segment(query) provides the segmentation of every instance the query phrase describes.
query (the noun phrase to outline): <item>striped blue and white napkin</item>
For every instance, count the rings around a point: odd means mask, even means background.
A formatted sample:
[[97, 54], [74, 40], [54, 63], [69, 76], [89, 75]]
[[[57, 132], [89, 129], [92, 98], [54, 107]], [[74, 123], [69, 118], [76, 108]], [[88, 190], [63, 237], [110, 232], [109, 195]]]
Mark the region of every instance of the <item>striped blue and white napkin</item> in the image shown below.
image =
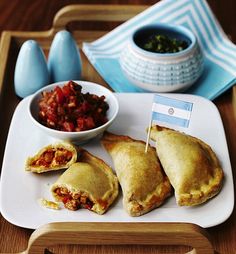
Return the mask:
[[147, 92], [142, 89], [136, 87], [125, 78], [119, 64], [119, 55], [126, 42], [128, 37], [134, 29], [147, 24], [160, 22], [185, 26], [193, 31], [197, 37], [205, 57], [205, 66], [203, 74], [194, 86], [185, 92], [187, 93], [199, 95], [212, 100], [221, 94], [233, 85], [236, 79], [236, 46], [228, 39], [212, 12], [210, 8], [205, 0], [162, 0], [116, 28], [101, 38], [91, 43], [83, 43], [83, 50], [86, 55], [95, 68], [108, 84], [117, 92]]

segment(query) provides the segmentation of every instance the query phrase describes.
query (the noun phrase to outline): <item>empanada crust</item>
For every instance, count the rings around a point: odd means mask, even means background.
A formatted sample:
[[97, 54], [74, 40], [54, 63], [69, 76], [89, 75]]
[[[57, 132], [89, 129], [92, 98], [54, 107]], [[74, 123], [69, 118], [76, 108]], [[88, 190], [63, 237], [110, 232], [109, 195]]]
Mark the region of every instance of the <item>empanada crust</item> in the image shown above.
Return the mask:
[[175, 191], [176, 200], [178, 205], [183, 206], [192, 206], [200, 204], [215, 196], [220, 190], [223, 182], [223, 171], [216, 155], [208, 144], [197, 138], [171, 129], [156, 125], [151, 127], [151, 132], [150, 136], [152, 140], [156, 141], [156, 151], [164, 170], [168, 177]]
[[106, 150], [109, 152], [113, 160], [116, 173], [123, 192], [123, 204], [130, 216], [139, 216], [148, 212], [156, 207], [160, 206], [171, 193], [171, 186], [169, 181], [160, 166], [160, 164], [156, 155], [155, 148], [149, 146], [146, 154], [145, 151], [145, 143], [142, 141], [135, 140], [127, 136], [116, 135], [108, 132], [105, 132], [101, 141]]
[[56, 189], [61, 188], [66, 188], [67, 192], [68, 190], [72, 196], [79, 195], [84, 197], [86, 196], [93, 204], [91, 210], [99, 214], [105, 213], [110, 205], [111, 205], [118, 195], [119, 187], [117, 178], [110, 167], [101, 159], [91, 154], [87, 151], [83, 149], [79, 149], [79, 155], [78, 162], [69, 167], [59, 178], [51, 187], [51, 192], [54, 197], [56, 201], [62, 201], [60, 197], [56, 192]]
[[[63, 142], [59, 142], [57, 143], [48, 145], [39, 150], [34, 156], [30, 157], [26, 160], [25, 169], [26, 171], [30, 171], [36, 173], [43, 173], [45, 172], [58, 170], [67, 168], [71, 165], [76, 162], [77, 158], [77, 148], [73, 145], [71, 143]], [[66, 161], [66, 163], [61, 163], [61, 165], [58, 161], [54, 160], [53, 160], [50, 166], [40, 165], [35, 164], [36, 161], [39, 160], [40, 156], [47, 151], [54, 151], [56, 157], [56, 155], [60, 156], [60, 149], [65, 149], [65, 150], [70, 152], [72, 155], [69, 161]]]

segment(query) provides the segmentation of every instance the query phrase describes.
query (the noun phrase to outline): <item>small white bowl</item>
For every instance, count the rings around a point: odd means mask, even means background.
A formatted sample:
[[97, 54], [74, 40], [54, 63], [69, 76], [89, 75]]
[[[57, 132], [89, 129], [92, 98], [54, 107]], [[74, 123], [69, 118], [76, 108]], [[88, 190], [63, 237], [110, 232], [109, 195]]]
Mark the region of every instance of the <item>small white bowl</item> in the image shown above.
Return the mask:
[[[153, 92], [171, 92], [184, 90], [191, 86], [201, 75], [203, 71], [203, 55], [198, 43], [196, 36], [188, 29], [182, 26], [177, 26], [160, 23], [158, 24], [151, 24], [139, 28], [132, 33], [120, 56], [120, 65], [123, 72], [127, 79], [137, 86]], [[174, 53], [159, 53], [148, 51], [142, 48], [141, 45], [145, 38], [155, 34], [161, 34], [171, 38], [173, 38], [185, 41], [189, 45], [184, 50]]]
[[38, 120], [39, 106], [38, 104], [39, 100], [42, 96], [42, 92], [47, 91], [51, 91], [57, 86], [63, 87], [68, 81], [54, 83], [43, 88], [39, 90], [34, 94], [32, 96], [30, 100], [29, 105], [28, 111], [31, 119], [34, 125], [46, 134], [50, 136], [60, 140], [67, 141], [79, 144], [84, 143], [91, 139], [96, 137], [104, 132], [113, 122], [118, 114], [119, 106], [117, 99], [112, 92], [108, 89], [98, 84], [90, 82], [84, 81], [73, 81], [83, 87], [82, 88], [82, 93], [86, 93], [95, 94], [99, 96], [104, 95], [106, 99], [104, 100], [108, 103], [109, 107], [107, 114], [108, 121], [103, 125], [93, 129], [84, 131], [74, 132], [69, 132], [52, 129], [41, 124]]

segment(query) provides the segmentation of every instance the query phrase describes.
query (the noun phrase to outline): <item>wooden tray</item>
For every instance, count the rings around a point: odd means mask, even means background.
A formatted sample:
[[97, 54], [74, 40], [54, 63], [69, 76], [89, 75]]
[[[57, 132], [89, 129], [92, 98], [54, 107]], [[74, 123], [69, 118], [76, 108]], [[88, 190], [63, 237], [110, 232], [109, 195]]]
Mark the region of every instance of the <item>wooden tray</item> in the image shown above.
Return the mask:
[[[33, 253], [31, 254], [43, 253], [46, 247], [60, 244], [101, 245], [174, 245], [189, 246], [193, 248], [189, 253], [214, 253], [214, 251], [207, 232], [199, 226], [187, 223], [51, 223], [40, 228], [34, 231], [28, 242], [28, 249], [21, 253]], [[0, 46], [0, 61], [1, 65], [0, 72], [0, 110], [1, 108], [0, 118], [1, 127], [0, 140], [1, 144], [0, 153], [1, 162], [3, 155], [5, 142], [12, 115], [16, 106], [20, 100], [14, 93], [13, 79], [14, 75], [14, 68], [19, 50], [22, 44], [25, 40], [32, 39], [37, 40], [47, 55], [51, 43], [54, 36], [57, 31], [64, 29], [73, 21], [91, 21], [95, 23], [104, 22], [110, 23], [113, 22], [121, 23], [132, 17], [145, 9], [148, 6], [106, 6], [106, 12], [103, 5], [70, 5], [60, 10], [56, 15], [54, 19], [52, 28], [48, 31], [38, 32], [25, 32], [3, 31]], [[108, 86], [91, 65], [82, 52], [83, 71], [82, 75], [84, 80], [88, 80], [96, 82], [108, 87]], [[72, 30], [73, 34], [79, 46], [84, 41], [91, 41], [105, 34], [108, 31], [89, 30]]]

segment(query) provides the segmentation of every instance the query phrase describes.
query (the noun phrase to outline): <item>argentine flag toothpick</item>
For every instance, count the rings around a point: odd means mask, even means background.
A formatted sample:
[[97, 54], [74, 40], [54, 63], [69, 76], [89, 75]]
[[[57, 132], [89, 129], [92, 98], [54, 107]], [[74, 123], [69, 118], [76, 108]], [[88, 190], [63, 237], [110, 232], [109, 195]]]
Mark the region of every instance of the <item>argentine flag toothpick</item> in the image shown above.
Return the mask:
[[172, 125], [176, 125], [181, 127], [188, 128], [191, 116], [192, 109], [193, 107], [193, 103], [175, 99], [160, 95], [155, 93], [152, 108], [152, 112], [151, 119], [149, 125], [148, 134], [146, 144], [145, 153], [147, 150], [148, 144], [150, 136], [150, 132], [152, 123], [156, 121], [161, 122], [167, 123]]

